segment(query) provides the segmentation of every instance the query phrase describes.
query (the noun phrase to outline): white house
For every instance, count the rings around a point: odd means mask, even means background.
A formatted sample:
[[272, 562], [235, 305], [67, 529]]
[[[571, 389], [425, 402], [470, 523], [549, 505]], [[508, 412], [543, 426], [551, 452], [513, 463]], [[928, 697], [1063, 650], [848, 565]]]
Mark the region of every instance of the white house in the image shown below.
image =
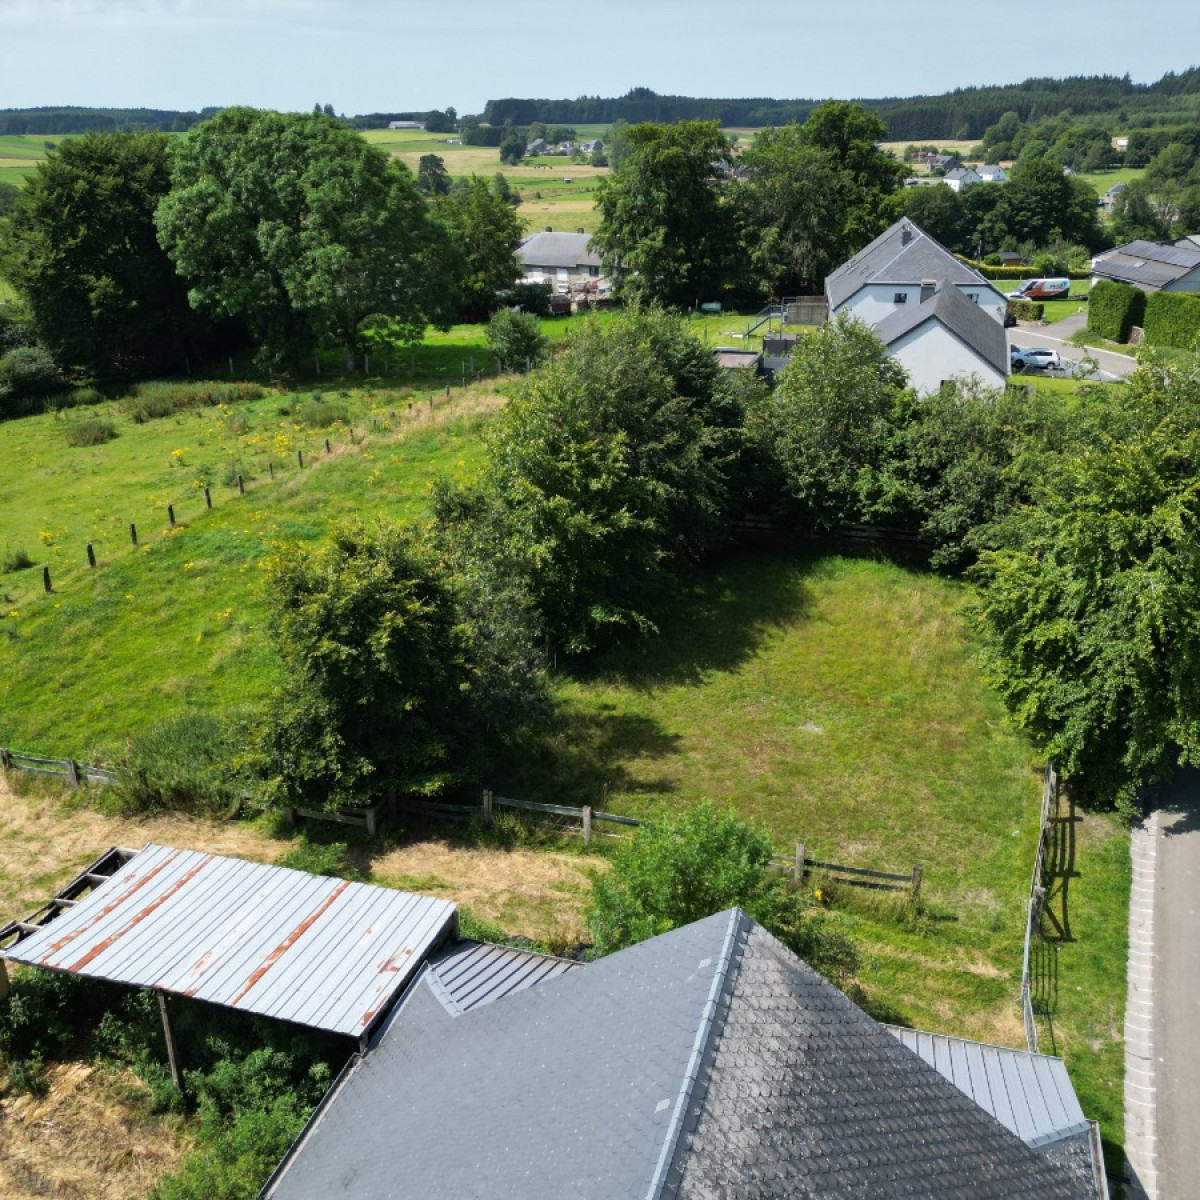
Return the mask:
[[920, 290], [913, 302], [897, 309], [874, 327], [874, 333], [905, 370], [913, 387], [919, 392], [933, 392], [952, 377], [976, 376], [987, 386], [1004, 386], [1007, 381], [1009, 365], [1007, 337], [1002, 324], [992, 319], [951, 283], [931, 284]]
[[942, 181], [953, 190], [957, 192], [967, 185], [982, 182], [981, 177], [973, 168], [965, 166], [958, 166], [947, 172], [943, 177]]
[[987, 182], [998, 183], [1007, 182], [1009, 177], [1003, 167], [997, 164], [986, 164], [978, 167], [976, 170], [982, 182]]
[[600, 277], [601, 263], [600, 257], [589, 248], [590, 236], [584, 233], [555, 232], [549, 229], [524, 239], [517, 251], [517, 258], [522, 265], [525, 282], [549, 282], [555, 286], [555, 290], [564, 292]]
[[1002, 327], [1008, 298], [991, 283], [958, 259], [906, 217], [902, 218], [826, 279], [825, 292], [831, 318], [847, 311], [871, 326], [876, 326], [897, 310], [920, 301], [923, 285], [929, 282], [952, 287]]

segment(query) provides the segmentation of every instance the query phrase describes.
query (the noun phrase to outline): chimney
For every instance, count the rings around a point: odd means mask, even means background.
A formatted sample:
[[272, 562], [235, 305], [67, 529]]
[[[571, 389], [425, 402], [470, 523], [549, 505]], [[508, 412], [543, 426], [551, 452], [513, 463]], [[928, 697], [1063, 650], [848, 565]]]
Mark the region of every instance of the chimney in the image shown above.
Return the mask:
[[934, 295], [937, 289], [937, 281], [933, 279], [922, 279], [920, 286], [920, 303], [924, 303]]
[[902, 246], [907, 246], [911, 241], [913, 236], [911, 226], [905, 224], [902, 228], [901, 234]]
[[546, 226], [545, 228], [545, 232], [553, 232], [553, 230], [552, 226]]

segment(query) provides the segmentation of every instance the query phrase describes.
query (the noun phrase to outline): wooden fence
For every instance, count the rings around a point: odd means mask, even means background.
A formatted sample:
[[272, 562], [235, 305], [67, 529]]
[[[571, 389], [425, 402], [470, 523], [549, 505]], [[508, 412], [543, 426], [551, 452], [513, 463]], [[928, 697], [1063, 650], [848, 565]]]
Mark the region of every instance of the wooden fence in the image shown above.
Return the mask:
[[1053, 764], [1048, 764], [1045, 770], [1041, 807], [1039, 836], [1029, 895], [1024, 943], [1020, 994], [1028, 1051], [1038, 1052], [1037, 1029], [1033, 1010], [1031, 980], [1031, 951], [1034, 938], [1040, 936], [1041, 920], [1046, 894], [1044, 879], [1047, 847], [1049, 843], [1052, 823], [1057, 807], [1058, 780]]
[[[480, 820], [490, 824], [497, 809], [509, 808], [547, 818], [564, 834], [582, 837], [586, 846], [596, 837], [627, 838], [629, 834], [598, 829], [597, 824], [609, 824], [630, 828], [639, 827], [646, 823], [634, 818], [602, 811], [589, 806], [573, 806], [542, 803], [500, 796], [484, 788], [479, 805], [456, 805], [410, 800], [403, 802], [402, 811], [409, 814], [447, 820]], [[919, 898], [923, 877], [923, 867], [915, 864], [909, 873], [893, 873], [829, 862], [808, 857], [804, 843], [797, 843], [794, 856], [772, 856], [771, 865], [791, 872], [797, 884], [807, 875], [817, 873], [828, 874], [849, 885], [874, 889], [907, 890], [915, 901]]]
[[48, 758], [0, 747], [0, 767], [7, 769], [18, 769], [65, 779], [72, 788], [79, 788], [82, 784], [92, 782], [105, 784], [116, 782], [116, 773], [104, 768], [79, 763], [71, 759], [60, 759]]

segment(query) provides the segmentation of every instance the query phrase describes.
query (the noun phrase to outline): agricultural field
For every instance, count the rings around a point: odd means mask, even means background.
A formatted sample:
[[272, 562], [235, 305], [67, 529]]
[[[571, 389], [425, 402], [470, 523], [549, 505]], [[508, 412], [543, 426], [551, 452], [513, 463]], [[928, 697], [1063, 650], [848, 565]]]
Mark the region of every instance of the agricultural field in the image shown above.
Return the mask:
[[37, 163], [44, 160], [49, 149], [68, 139], [72, 135], [0, 135], [0, 182], [20, 184]]

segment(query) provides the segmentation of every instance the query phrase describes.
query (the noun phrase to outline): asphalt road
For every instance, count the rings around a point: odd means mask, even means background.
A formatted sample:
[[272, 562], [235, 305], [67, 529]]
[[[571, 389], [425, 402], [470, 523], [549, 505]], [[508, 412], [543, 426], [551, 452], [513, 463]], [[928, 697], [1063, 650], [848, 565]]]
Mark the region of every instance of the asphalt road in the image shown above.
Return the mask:
[[1086, 315], [1073, 314], [1060, 322], [1044, 327], [1018, 327], [1008, 330], [1009, 344], [1021, 347], [1041, 346], [1057, 350], [1063, 362], [1078, 363], [1088, 356], [1098, 363], [1100, 380], [1108, 382], [1127, 378], [1137, 366], [1133, 357], [1089, 347], [1085, 348], [1077, 347], [1068, 340], [1071, 335], [1086, 325]]
[[1157, 1172], [1159, 1200], [1196, 1200], [1200, 1195], [1200, 770], [1180, 771], [1164, 795], [1161, 806], [1155, 889], [1155, 937], [1157, 953], [1154, 975], [1155, 1050], [1157, 1057]]

